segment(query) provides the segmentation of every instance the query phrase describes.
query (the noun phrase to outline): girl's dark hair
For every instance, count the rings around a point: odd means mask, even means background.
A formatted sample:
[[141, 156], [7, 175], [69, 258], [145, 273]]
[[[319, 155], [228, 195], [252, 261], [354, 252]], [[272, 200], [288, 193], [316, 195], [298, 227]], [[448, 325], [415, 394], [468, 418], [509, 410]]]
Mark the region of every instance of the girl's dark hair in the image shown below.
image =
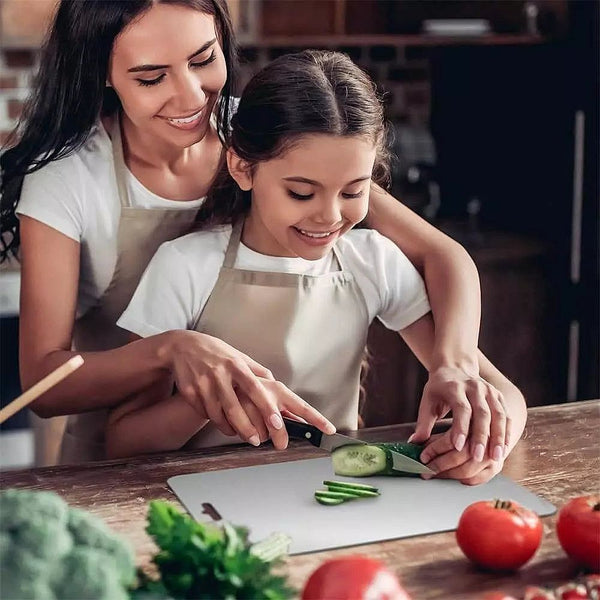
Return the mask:
[[[337, 52], [308, 50], [281, 56], [257, 73], [244, 89], [237, 111], [231, 119], [231, 129], [227, 136], [227, 144], [241, 158], [252, 166], [279, 156], [293, 145], [301, 136], [311, 134], [328, 134], [342, 136], [363, 136], [372, 140], [378, 150], [372, 180], [385, 187], [389, 181], [389, 164], [382, 104], [372, 80], [345, 55]], [[234, 222], [248, 211], [251, 196], [241, 191], [229, 174], [224, 163], [197, 218], [202, 226]]]
[[101, 115], [111, 115], [121, 106], [113, 89], [106, 86], [109, 59], [115, 38], [133, 20], [158, 3], [186, 6], [214, 16], [217, 33], [226, 61], [227, 78], [217, 106], [217, 126], [220, 137], [229, 127], [230, 101], [235, 74], [237, 53], [232, 25], [225, 0], [61, 0], [42, 53], [40, 65], [32, 93], [25, 106], [21, 119], [6, 144], [7, 149], [0, 157], [0, 192], [1, 198], [0, 261], [12, 254], [16, 256], [20, 241], [18, 221], [15, 211], [20, 195], [24, 176], [74, 152], [84, 144]]

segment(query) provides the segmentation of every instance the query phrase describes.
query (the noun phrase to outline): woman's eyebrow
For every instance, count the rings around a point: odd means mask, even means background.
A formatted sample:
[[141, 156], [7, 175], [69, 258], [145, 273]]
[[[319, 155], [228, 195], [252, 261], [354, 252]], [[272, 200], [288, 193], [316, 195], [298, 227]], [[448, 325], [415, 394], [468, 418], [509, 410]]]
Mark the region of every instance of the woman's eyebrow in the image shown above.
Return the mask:
[[[318, 186], [322, 185], [318, 182], [304, 177], [298, 176], [294, 176], [290, 177], [284, 177], [283, 179], [286, 181], [292, 181], [301, 183], [305, 183]], [[344, 185], [350, 185], [371, 179], [371, 175], [367, 175], [362, 177], [357, 178]]]
[[[143, 64], [128, 69], [128, 73], [133, 73], [165, 69], [170, 67], [170, 65]], [[212, 45], [216, 42], [216, 37], [204, 44], [197, 50], [189, 56], [187, 58], [188, 61], [191, 60], [208, 49]]]

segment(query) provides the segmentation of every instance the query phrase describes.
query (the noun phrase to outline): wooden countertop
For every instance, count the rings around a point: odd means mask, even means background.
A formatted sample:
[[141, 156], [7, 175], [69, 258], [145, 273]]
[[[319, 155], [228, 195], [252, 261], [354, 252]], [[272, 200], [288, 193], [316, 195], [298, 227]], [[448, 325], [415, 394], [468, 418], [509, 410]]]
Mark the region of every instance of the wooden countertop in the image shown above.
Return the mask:
[[[87, 466], [62, 466], [0, 473], [0, 488], [23, 487], [56, 491], [70, 504], [86, 509], [104, 519], [111, 528], [128, 538], [136, 549], [138, 565], [146, 565], [156, 549], [144, 530], [148, 500], [159, 498], [178, 502], [165, 483], [169, 477], [180, 474], [310, 458], [321, 452], [301, 442], [292, 442], [286, 452], [277, 451], [270, 447], [234, 446], [195, 452], [154, 455], [126, 461], [109, 461]], [[353, 553], [363, 553], [383, 561], [395, 571], [415, 600], [458, 598], [463, 600], [480, 598], [485, 591], [499, 589], [521, 598], [526, 585], [553, 585], [569, 580], [577, 574], [577, 568], [562, 551], [555, 536], [555, 515], [544, 519], [544, 535], [541, 547], [535, 557], [516, 574], [500, 575], [479, 571], [466, 560], [456, 544], [453, 531], [290, 557], [287, 561], [287, 570], [291, 584], [300, 589], [312, 571], [327, 558]], [[504, 473], [559, 507], [572, 497], [600, 492], [600, 400], [531, 408], [525, 435], [506, 462]], [[361, 430], [361, 438], [373, 441], [397, 439], [411, 431], [410, 424]]]

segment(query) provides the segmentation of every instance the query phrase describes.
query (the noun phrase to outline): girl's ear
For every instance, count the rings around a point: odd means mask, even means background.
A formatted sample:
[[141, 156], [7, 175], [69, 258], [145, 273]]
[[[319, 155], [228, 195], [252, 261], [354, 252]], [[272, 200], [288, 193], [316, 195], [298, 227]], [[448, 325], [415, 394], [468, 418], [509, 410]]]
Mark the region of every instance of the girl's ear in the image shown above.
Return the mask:
[[228, 169], [231, 176], [237, 183], [241, 190], [248, 191], [252, 189], [252, 177], [251, 168], [249, 164], [238, 156], [232, 149], [228, 149], [226, 156]]

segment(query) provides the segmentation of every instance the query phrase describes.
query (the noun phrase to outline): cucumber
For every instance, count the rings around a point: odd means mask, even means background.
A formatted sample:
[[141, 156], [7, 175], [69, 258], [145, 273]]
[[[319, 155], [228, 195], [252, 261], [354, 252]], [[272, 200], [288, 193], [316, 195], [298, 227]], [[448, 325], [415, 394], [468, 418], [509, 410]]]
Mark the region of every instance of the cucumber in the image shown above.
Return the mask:
[[330, 484], [327, 489], [332, 492], [340, 492], [353, 495], [352, 496], [361, 498], [376, 497], [380, 495], [379, 491], [375, 491], [369, 490], [352, 488], [336, 485]]
[[318, 503], [329, 506], [342, 504], [345, 501], [342, 499], [337, 499], [319, 496], [315, 495], [315, 498]]
[[364, 477], [377, 475], [406, 476], [419, 476], [394, 470], [391, 451], [397, 452], [418, 461], [422, 450], [422, 445], [398, 442], [389, 443], [367, 444], [357, 445], [353, 444], [336, 448], [332, 453], [334, 472], [338, 475], [354, 477]]
[[327, 490], [317, 490], [314, 494], [316, 499], [320, 498], [337, 499], [344, 501], [349, 500], [353, 500], [359, 497], [355, 494], [347, 492]]

